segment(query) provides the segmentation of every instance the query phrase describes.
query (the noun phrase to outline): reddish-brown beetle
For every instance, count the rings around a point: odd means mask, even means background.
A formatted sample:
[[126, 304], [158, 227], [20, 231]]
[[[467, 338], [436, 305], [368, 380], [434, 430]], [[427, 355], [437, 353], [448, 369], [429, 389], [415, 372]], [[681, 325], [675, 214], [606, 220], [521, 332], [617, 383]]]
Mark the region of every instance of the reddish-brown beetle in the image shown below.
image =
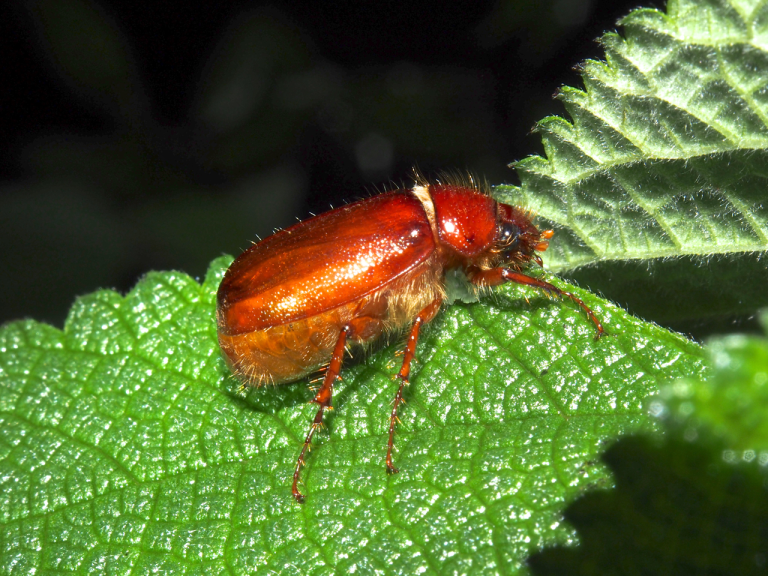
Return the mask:
[[412, 189], [392, 191], [341, 207], [282, 230], [245, 250], [230, 266], [219, 288], [217, 318], [220, 347], [233, 373], [248, 385], [281, 384], [295, 381], [326, 366], [323, 382], [312, 402], [320, 406], [304, 441], [294, 472], [292, 494], [301, 503], [305, 497], [298, 491], [299, 473], [315, 430], [322, 425], [324, 411], [331, 406], [333, 386], [339, 377], [347, 341], [366, 345], [388, 332], [410, 328], [390, 420], [386, 470], [397, 473], [392, 461], [393, 438], [397, 414], [422, 325], [435, 317], [446, 299], [445, 272], [458, 267], [476, 287], [495, 286], [509, 281], [541, 289], [552, 295], [571, 298], [596, 325], [598, 338], [605, 332], [598, 318], [577, 296], [521, 272], [532, 261], [541, 265], [537, 251], [545, 251], [554, 232], [537, 230], [527, 212], [495, 201], [471, 179], [432, 184], [422, 181]]

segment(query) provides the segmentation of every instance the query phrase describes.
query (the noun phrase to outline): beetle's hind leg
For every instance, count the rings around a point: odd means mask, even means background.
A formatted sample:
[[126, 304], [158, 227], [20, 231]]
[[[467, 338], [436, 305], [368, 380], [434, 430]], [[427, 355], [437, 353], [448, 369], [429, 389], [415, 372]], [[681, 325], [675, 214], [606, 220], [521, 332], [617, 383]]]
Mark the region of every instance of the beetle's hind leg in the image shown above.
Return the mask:
[[398, 407], [403, 401], [403, 391], [405, 386], [409, 384], [410, 369], [411, 363], [414, 357], [421, 326], [435, 317], [441, 306], [444, 299], [438, 298], [433, 301], [418, 314], [411, 328], [403, 355], [403, 362], [400, 370], [397, 376], [400, 380], [400, 385], [394, 401], [390, 421], [388, 447], [386, 459], [386, 465], [388, 473], [393, 474], [400, 472], [393, 464], [392, 459], [392, 453], [394, 441], [394, 433], [396, 422], [398, 421], [397, 414]]
[[351, 327], [347, 325], [342, 328], [338, 338], [322, 384], [315, 397], [311, 402], [320, 406], [308, 432], [296, 465], [293, 477], [292, 494], [299, 504], [304, 502], [304, 495], [299, 492], [298, 486], [300, 471], [304, 463], [304, 458], [316, 429], [322, 426], [324, 410], [331, 408], [334, 381], [340, 380], [340, 373], [346, 346], [346, 341], [351, 331]]

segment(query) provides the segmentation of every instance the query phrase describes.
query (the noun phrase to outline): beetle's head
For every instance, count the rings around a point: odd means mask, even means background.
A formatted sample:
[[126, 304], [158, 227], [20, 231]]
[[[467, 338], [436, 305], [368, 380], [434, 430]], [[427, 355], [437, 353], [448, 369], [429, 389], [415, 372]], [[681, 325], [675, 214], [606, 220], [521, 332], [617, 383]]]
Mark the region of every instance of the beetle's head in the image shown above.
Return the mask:
[[524, 265], [532, 260], [541, 266], [542, 262], [541, 257], [536, 253], [545, 251], [549, 244], [548, 240], [555, 234], [552, 230], [540, 231], [533, 225], [529, 214], [518, 208], [504, 204], [498, 204], [498, 211], [496, 249], [502, 257], [502, 265]]

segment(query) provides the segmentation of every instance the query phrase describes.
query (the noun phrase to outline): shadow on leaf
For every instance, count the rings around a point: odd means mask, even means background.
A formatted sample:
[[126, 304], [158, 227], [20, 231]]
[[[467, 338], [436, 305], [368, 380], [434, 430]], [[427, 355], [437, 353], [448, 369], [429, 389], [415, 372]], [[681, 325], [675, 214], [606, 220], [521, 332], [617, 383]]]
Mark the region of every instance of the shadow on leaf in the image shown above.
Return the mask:
[[768, 478], [756, 461], [731, 465], [723, 461], [717, 448], [707, 448], [679, 440], [667, 440], [662, 445], [643, 437], [629, 437], [619, 441], [602, 457], [616, 476], [615, 490], [587, 494], [566, 508], [565, 517], [577, 530], [581, 544], [574, 548], [552, 548], [531, 556], [527, 562], [533, 573], [539, 576], [559, 574], [584, 575], [628, 574], [643, 575], [674, 574], [764, 574], [768, 568]]

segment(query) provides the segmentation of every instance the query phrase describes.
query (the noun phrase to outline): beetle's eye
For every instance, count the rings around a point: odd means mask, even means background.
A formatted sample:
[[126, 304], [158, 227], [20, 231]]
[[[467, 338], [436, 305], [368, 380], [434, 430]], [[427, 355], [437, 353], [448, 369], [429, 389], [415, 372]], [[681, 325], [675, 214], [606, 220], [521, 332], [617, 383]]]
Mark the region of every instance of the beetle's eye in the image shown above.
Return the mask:
[[516, 248], [520, 234], [519, 228], [510, 222], [503, 222], [500, 226], [499, 243], [504, 249], [506, 251], [512, 250]]

